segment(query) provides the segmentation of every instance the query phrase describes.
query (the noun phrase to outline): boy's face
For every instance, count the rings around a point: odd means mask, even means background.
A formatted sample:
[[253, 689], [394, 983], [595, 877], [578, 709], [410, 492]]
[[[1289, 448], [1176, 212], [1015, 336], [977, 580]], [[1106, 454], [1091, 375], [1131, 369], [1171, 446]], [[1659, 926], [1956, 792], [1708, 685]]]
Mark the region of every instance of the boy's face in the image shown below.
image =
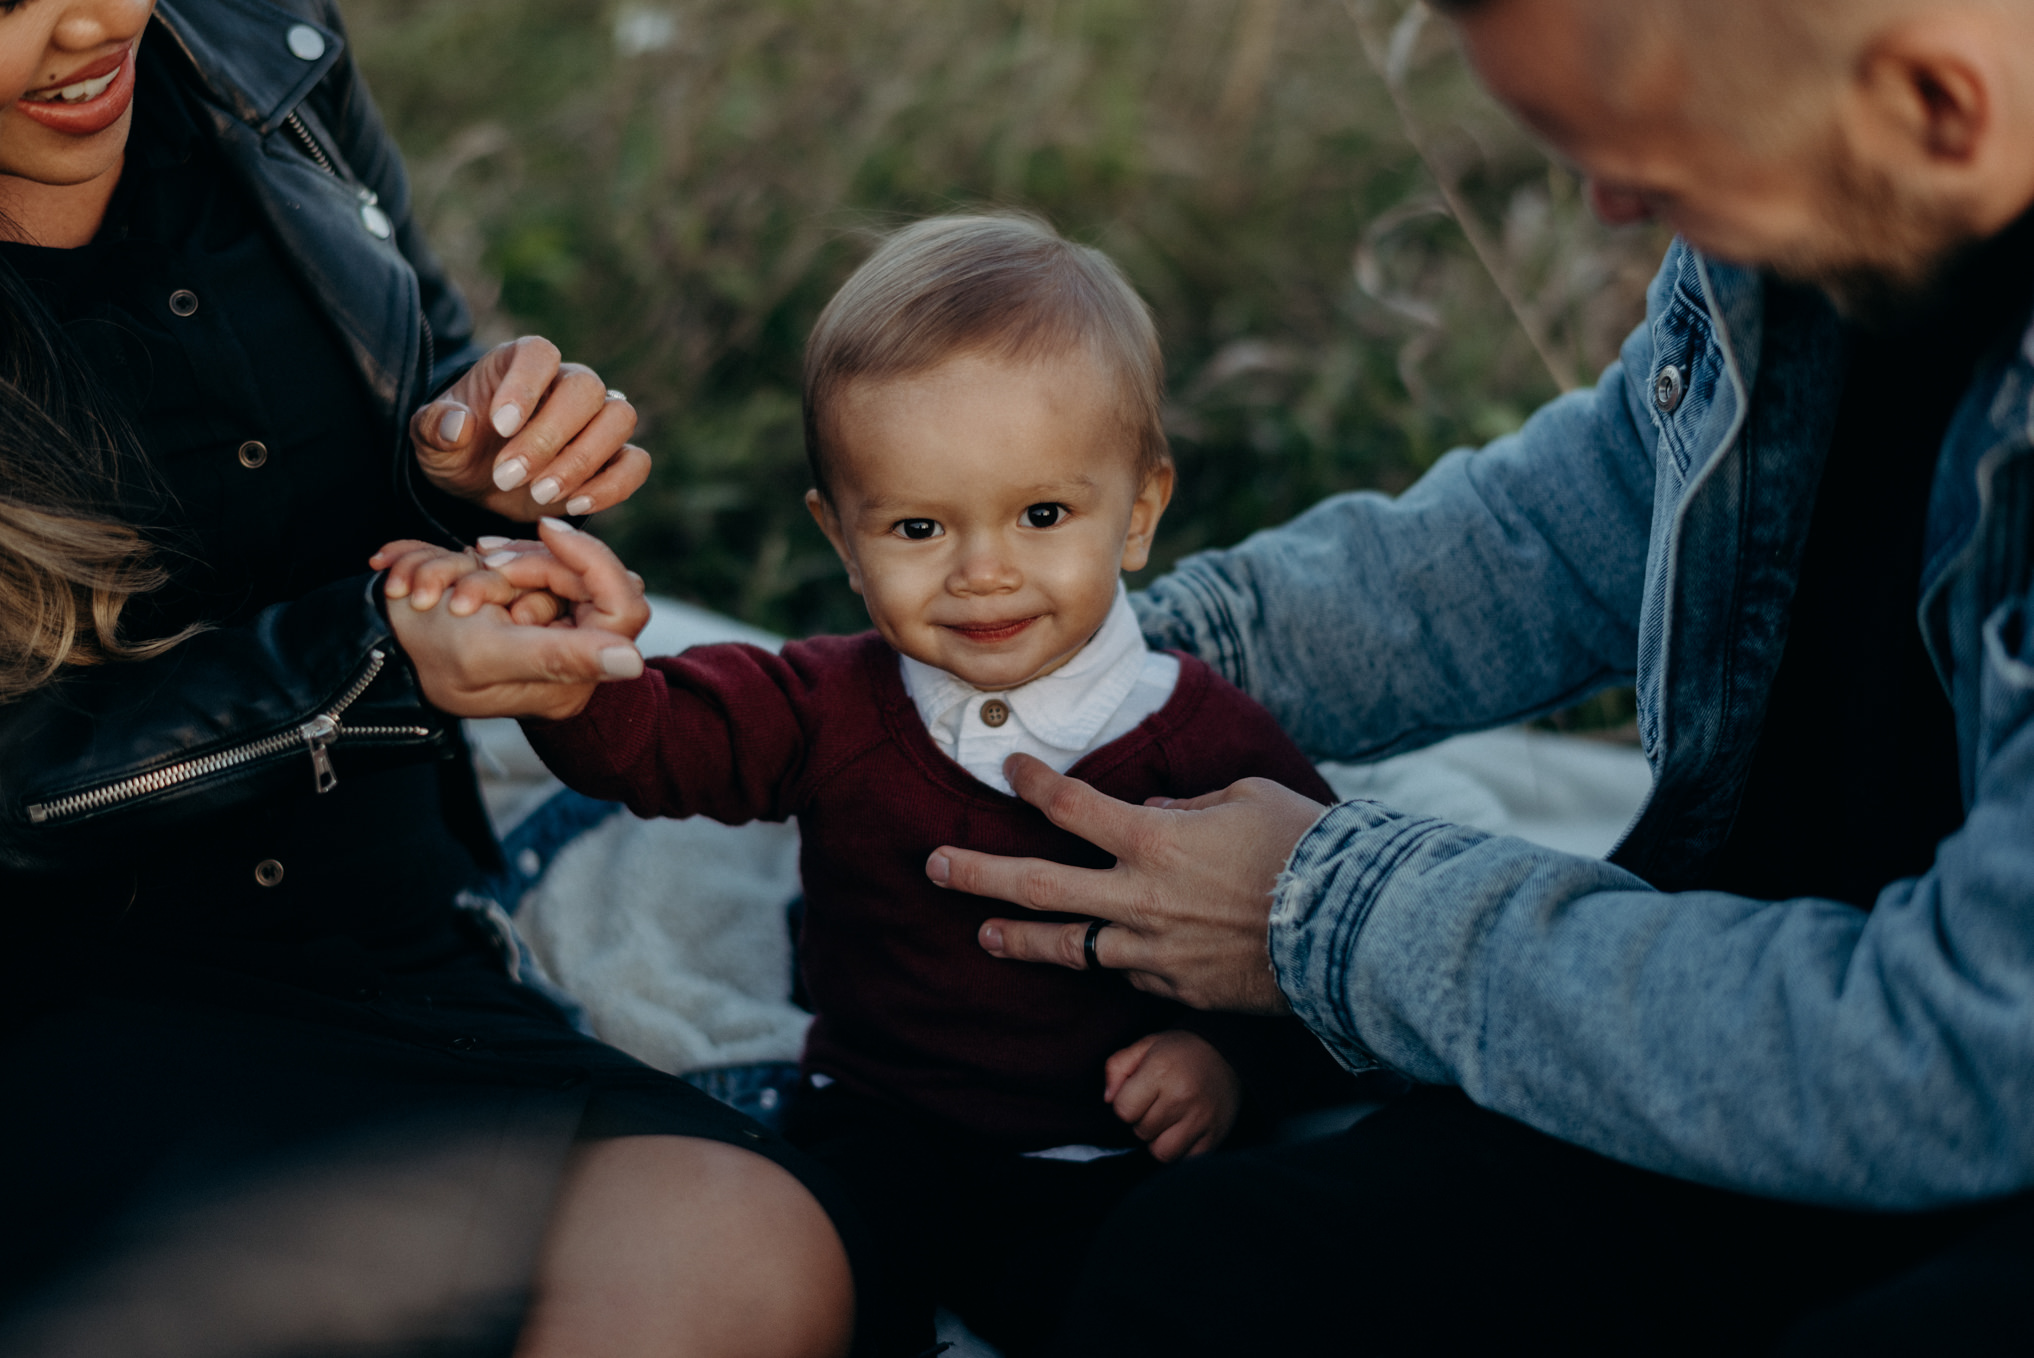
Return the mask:
[[984, 689], [1009, 689], [1054, 670], [1073, 655], [1100, 629], [1112, 604], [1120, 570], [1141, 569], [1173, 484], [1170, 468], [1142, 475], [1134, 437], [1122, 421], [1107, 375], [1083, 354], [1028, 363], [965, 355], [911, 377], [849, 387], [835, 412], [832, 502], [811, 491], [807, 503], [839, 553], [879, 632], [896, 650]]

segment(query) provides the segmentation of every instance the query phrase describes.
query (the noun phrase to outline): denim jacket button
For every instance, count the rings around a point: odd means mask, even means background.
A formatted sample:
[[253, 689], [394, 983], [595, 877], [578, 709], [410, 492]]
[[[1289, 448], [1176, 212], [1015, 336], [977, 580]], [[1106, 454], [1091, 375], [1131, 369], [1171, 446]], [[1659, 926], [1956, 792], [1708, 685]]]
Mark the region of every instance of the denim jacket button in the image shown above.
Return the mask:
[[277, 859], [263, 859], [254, 869], [254, 878], [260, 886], [267, 888], [275, 887], [281, 883], [285, 875], [285, 868]]
[[1681, 369], [1675, 365], [1668, 365], [1657, 374], [1653, 383], [1653, 398], [1656, 408], [1663, 414], [1671, 414], [1678, 408], [1684, 393], [1684, 381]]
[[268, 450], [264, 443], [257, 440], [248, 440], [240, 445], [237, 451], [238, 460], [242, 466], [250, 470], [262, 467], [268, 459]]

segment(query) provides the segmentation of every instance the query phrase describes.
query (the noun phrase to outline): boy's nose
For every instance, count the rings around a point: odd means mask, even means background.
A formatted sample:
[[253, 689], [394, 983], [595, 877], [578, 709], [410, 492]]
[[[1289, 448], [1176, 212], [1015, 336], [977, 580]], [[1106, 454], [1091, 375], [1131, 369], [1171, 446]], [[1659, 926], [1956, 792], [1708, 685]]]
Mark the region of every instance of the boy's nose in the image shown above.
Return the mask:
[[1022, 582], [1021, 574], [1007, 555], [985, 544], [966, 551], [956, 564], [948, 583], [949, 591], [959, 595], [978, 595], [1005, 592], [1018, 588]]

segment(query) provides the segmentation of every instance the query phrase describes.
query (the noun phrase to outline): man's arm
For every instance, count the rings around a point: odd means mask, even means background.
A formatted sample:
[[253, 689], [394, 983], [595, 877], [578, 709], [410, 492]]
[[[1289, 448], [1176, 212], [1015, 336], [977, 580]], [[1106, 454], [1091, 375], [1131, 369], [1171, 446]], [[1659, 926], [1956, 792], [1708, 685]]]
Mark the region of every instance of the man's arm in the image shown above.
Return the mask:
[[1286, 525], [1256, 534], [1237, 547], [1192, 556], [1134, 600], [1151, 642], [1196, 654], [1265, 706], [1304, 748], [1319, 757], [1365, 760], [1417, 747], [1457, 732], [1507, 724], [1569, 703], [1635, 672], [1639, 611], [1654, 498], [1655, 424], [1648, 404], [1626, 375], [1653, 371], [1652, 319], [1670, 304], [1681, 271], [1678, 245], [1653, 285], [1648, 314], [1595, 388], [1563, 397], [1542, 409], [1518, 432], [1479, 450], [1450, 452], [1402, 497], [1363, 493], [1332, 497]]
[[1373, 1058], [1422, 1080], [1460, 1084], [1477, 1102], [1620, 1160], [1721, 1186], [1798, 1200], [1859, 1207], [1925, 1208], [2018, 1191], [2034, 1185], [2034, 719], [2034, 654], [2016, 661], [2017, 681], [1991, 657], [1987, 685], [2018, 686], [2019, 721], [1985, 765], [1966, 824], [1943, 842], [1928, 874], [1887, 886], [1870, 913], [1813, 898], [1772, 903], [1707, 892], [1660, 894], [1613, 866], [1357, 802], [1333, 810], [1301, 840], [1278, 890], [1269, 939], [1280, 984], [1303, 1019], [1352, 1064]]
[[[1988, 762], [1966, 825], [1943, 843], [1930, 873], [1888, 886], [1870, 915], [1834, 901], [1760, 902], [1720, 893], [1659, 894], [1614, 865], [1357, 801], [1330, 809], [1258, 781], [1168, 808], [1128, 807], [1021, 755], [1010, 759], [1011, 784], [1058, 824], [1109, 849], [1117, 865], [1098, 872], [941, 846], [926, 865], [936, 884], [1032, 908], [1106, 918], [1097, 957], [1141, 988], [1201, 1006], [1269, 1012], [1287, 1003], [1353, 1069], [1383, 1064], [1426, 1082], [1458, 1084], [1480, 1104], [1627, 1163], [1743, 1191], [1852, 1208], [1920, 1209], [2002, 1195], [2034, 1186], [2034, 645], [2018, 663], [2020, 723]], [[1080, 968], [1083, 926], [1004, 917], [984, 922], [981, 944], [997, 957]]]

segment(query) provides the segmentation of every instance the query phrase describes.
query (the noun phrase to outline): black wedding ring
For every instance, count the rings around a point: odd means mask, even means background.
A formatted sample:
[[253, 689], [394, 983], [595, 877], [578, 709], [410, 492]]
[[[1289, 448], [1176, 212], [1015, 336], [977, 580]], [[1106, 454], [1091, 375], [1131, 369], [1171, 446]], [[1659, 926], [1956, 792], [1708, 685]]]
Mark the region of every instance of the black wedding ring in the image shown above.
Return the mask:
[[1107, 925], [1107, 921], [1097, 919], [1091, 921], [1085, 935], [1083, 948], [1086, 970], [1101, 970], [1097, 952], [1097, 940], [1101, 932]]

